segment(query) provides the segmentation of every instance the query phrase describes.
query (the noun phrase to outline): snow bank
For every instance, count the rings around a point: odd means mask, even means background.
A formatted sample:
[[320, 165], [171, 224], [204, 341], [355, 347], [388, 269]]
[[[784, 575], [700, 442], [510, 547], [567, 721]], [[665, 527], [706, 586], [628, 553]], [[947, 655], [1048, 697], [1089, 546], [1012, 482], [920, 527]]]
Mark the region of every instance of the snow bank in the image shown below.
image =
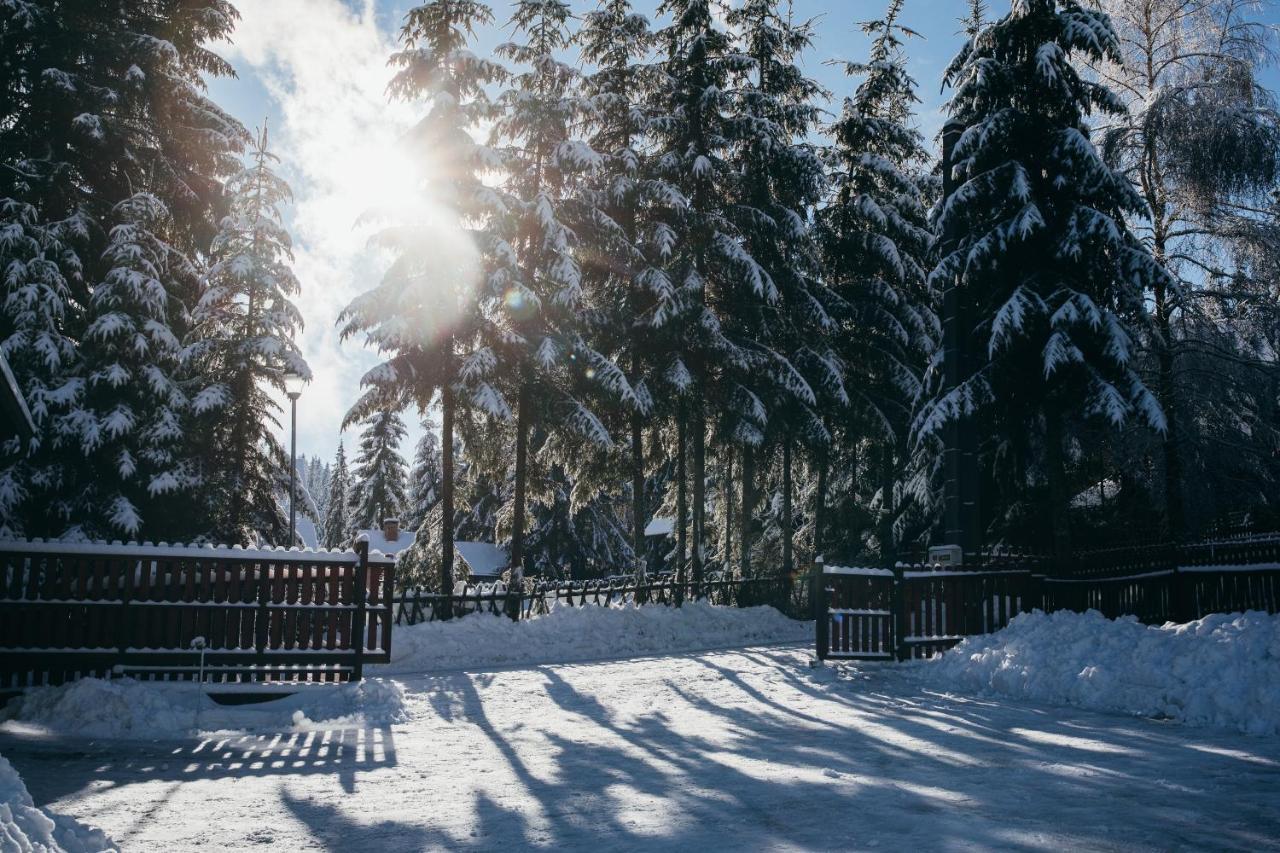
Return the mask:
[[679, 608], [656, 605], [635, 607], [557, 607], [548, 615], [516, 622], [488, 613], [473, 614], [447, 622], [433, 622], [394, 629], [391, 662], [388, 666], [367, 666], [368, 670], [392, 673], [576, 661], [701, 650], [745, 645], [812, 640], [813, 624], [791, 620], [772, 607], [736, 608], [690, 602]]
[[0, 851], [12, 851], [38, 853], [97, 853], [117, 850], [116, 845], [101, 831], [81, 824], [71, 818], [50, 813], [35, 806], [21, 778], [7, 760], [0, 756]]
[[918, 666], [926, 685], [943, 690], [984, 693], [1138, 715], [1168, 718], [1195, 725], [1229, 728], [1256, 735], [1280, 734], [1280, 616], [1253, 611], [1241, 614], [1216, 614], [1191, 623], [1145, 626], [1131, 616], [1111, 621], [1094, 610], [1084, 614], [1062, 611], [1047, 615], [1038, 611], [1017, 616], [1005, 629], [993, 634], [969, 638], [941, 656]]
[[53, 732], [91, 737], [126, 739], [172, 737], [211, 731], [306, 730], [318, 728], [382, 726], [406, 720], [403, 685], [380, 677], [344, 685], [300, 684], [292, 696], [258, 704], [223, 706], [212, 701], [190, 683], [144, 682], [126, 678], [111, 680], [87, 678], [56, 687], [34, 688], [9, 704], [7, 719]]

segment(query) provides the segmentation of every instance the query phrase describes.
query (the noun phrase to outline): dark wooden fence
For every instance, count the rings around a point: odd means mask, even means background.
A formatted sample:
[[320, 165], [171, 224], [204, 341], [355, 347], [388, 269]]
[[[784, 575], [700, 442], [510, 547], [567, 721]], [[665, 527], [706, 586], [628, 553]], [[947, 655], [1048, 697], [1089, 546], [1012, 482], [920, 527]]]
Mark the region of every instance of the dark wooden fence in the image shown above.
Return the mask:
[[446, 611], [455, 616], [478, 612], [522, 618], [547, 614], [557, 607], [620, 606], [637, 603], [678, 606], [686, 601], [703, 600], [715, 605], [743, 607], [770, 605], [796, 618], [809, 618], [808, 586], [779, 577], [736, 579], [713, 575], [700, 584], [676, 580], [673, 576], [663, 574], [639, 586], [631, 576], [583, 581], [528, 582], [518, 593], [497, 584], [473, 586], [458, 594], [446, 596], [417, 589], [402, 594], [394, 599], [396, 625], [439, 620]]
[[874, 659], [926, 657], [953, 646], [965, 637], [1002, 629], [1018, 612], [1096, 609], [1109, 618], [1132, 615], [1149, 624], [1190, 621], [1212, 613], [1257, 610], [1280, 613], [1280, 537], [1274, 534], [1177, 546], [1160, 545], [1080, 553], [1067, 572], [1054, 573], [1046, 561], [1028, 557], [996, 558], [979, 567], [936, 571], [925, 565], [901, 565], [895, 570], [822, 565], [811, 578], [819, 657]]
[[143, 679], [193, 679], [200, 670], [201, 656], [193, 644], [203, 639], [205, 678], [217, 682], [278, 681], [342, 681], [361, 678], [363, 664], [390, 661], [394, 561], [379, 554], [369, 555], [366, 542], [351, 551], [248, 550], [224, 547], [81, 544], [34, 542], [0, 542], [0, 689], [55, 684], [79, 677], [124, 674]]

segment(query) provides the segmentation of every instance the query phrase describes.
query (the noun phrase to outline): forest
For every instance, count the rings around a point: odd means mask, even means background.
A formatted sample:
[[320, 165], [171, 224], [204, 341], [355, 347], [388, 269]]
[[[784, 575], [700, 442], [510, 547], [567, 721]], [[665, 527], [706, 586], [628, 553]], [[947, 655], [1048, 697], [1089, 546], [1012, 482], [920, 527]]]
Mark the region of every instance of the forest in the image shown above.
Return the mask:
[[[332, 548], [392, 515], [418, 534], [401, 579], [452, 587], [455, 539], [504, 544], [515, 576], [791, 574], [821, 554], [889, 566], [941, 541], [944, 433], [959, 422], [976, 430], [981, 543], [1059, 556], [1113, 542], [1193, 540], [1225, 528], [1280, 525], [1280, 112], [1264, 79], [1277, 43], [1255, 0], [1022, 0], [956, 3], [965, 42], [940, 79], [914, 80], [908, 65], [917, 38], [905, 16], [926, 0], [885, 0], [882, 17], [860, 23], [872, 46], [860, 61], [843, 63], [845, 90], [830, 93], [810, 77], [816, 21], [798, 20], [786, 0], [662, 0], [651, 19], [627, 2], [431, 0], [409, 8], [388, 61], [387, 96], [419, 112], [402, 145], [424, 168], [411, 178], [427, 213], [363, 212], [388, 263], [334, 321], [345, 339], [379, 354], [343, 424], [359, 434], [331, 460], [299, 459], [300, 505]], [[0, 343], [36, 425], [36, 437], [0, 446], [0, 536], [291, 544], [285, 377], [309, 378], [287, 220], [291, 195], [267, 126], [251, 129], [209, 97], [208, 81], [235, 73], [216, 48], [234, 35], [239, 13], [229, 0], [99, 0], [93, 4], [6, 0], [0, 7]], [[941, 137], [925, 137], [918, 112], [920, 86], [945, 87], [953, 146], [944, 175]], [[959, 333], [972, 356], [950, 375], [943, 368], [944, 295], [953, 288], [966, 307]], [[474, 51], [477, 31], [499, 25], [509, 40], [487, 57]], [[425, 424], [411, 465], [401, 455], [408, 417]], [[670, 537], [644, 535], [654, 520], [669, 522]]]

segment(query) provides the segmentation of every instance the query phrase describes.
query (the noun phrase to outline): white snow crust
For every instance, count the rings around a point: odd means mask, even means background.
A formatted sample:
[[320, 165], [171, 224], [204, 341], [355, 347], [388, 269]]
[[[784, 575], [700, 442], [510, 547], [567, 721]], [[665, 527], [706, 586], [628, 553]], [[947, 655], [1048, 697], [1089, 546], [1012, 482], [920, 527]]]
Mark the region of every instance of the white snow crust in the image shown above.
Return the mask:
[[35, 806], [21, 777], [4, 757], [0, 755], [0, 851], [18, 853], [101, 853], [118, 850], [114, 842], [98, 829], [86, 826], [71, 818], [53, 813]]

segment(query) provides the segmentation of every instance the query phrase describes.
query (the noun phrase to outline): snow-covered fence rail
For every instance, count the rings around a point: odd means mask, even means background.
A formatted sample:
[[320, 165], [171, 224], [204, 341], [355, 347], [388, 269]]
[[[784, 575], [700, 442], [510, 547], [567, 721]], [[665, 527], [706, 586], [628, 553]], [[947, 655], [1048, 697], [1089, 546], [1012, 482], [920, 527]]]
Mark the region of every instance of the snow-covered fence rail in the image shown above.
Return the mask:
[[808, 585], [794, 584], [782, 577], [736, 579], [713, 576], [700, 584], [678, 580], [668, 574], [639, 585], [629, 578], [577, 581], [531, 582], [521, 592], [509, 591], [501, 584], [463, 588], [450, 597], [417, 589], [403, 593], [394, 599], [396, 624], [413, 624], [441, 619], [446, 612], [454, 615], [481, 612], [497, 615], [516, 615], [520, 618], [543, 615], [558, 607], [619, 606], [639, 603], [678, 606], [686, 600], [702, 599], [716, 605], [746, 607], [769, 604], [789, 615], [809, 618]]
[[900, 565], [895, 569], [825, 566], [814, 596], [818, 616], [817, 646], [820, 656], [884, 659], [928, 656], [956, 644], [966, 636], [989, 633], [1005, 626], [1017, 613], [1033, 610], [1097, 610], [1109, 618], [1132, 615], [1147, 623], [1183, 622], [1218, 613], [1252, 610], [1280, 612], [1280, 536], [1179, 546], [1159, 545], [1136, 549], [1111, 549], [1081, 555], [1055, 574], [1046, 562], [1032, 561], [1020, 568], [1014, 560], [940, 571], [923, 565]]
[[394, 581], [394, 561], [360, 542], [353, 551], [326, 551], [158, 545], [45, 542], [36, 540], [0, 542], [0, 689], [55, 683], [90, 675], [105, 677], [113, 673], [148, 679], [192, 679], [201, 663], [192, 642], [203, 638], [205, 677], [215, 681], [342, 681], [361, 678], [363, 664], [389, 661], [392, 620], [390, 600]]

